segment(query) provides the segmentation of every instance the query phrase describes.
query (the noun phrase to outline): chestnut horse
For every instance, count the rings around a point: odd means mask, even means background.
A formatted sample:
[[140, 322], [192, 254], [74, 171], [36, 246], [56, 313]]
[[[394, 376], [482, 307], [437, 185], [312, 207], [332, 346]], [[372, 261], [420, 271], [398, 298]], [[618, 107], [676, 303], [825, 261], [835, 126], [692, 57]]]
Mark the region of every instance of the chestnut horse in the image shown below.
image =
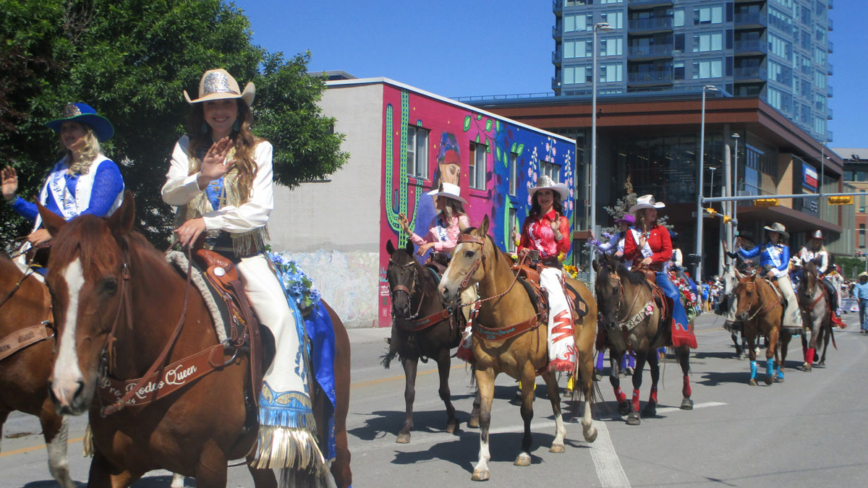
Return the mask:
[[415, 383], [419, 357], [433, 358], [437, 362], [440, 381], [439, 394], [447, 409], [447, 419], [446, 432], [453, 433], [459, 428], [448, 383], [451, 366], [450, 350], [458, 346], [461, 340], [460, 329], [457, 319], [451, 311], [443, 306], [437, 290], [438, 283], [432, 272], [424, 267], [415, 259], [413, 243], [408, 240], [406, 248], [396, 250], [391, 241], [386, 244], [390, 257], [387, 274], [392, 302], [393, 319], [390, 350], [383, 362], [386, 367], [395, 353], [400, 357], [405, 374], [405, 416], [403, 425], [397, 437], [396, 443], [409, 443], [411, 438], [410, 430], [413, 426], [413, 405], [415, 398]]
[[[672, 325], [671, 312], [664, 316], [652, 293], [652, 289], [644, 272], [628, 270], [616, 257], [605, 256], [602, 262], [594, 261], [593, 266], [597, 274], [595, 289], [601, 311], [601, 323], [605, 329], [610, 350], [611, 364], [610, 381], [613, 387], [621, 416], [627, 416], [628, 425], [641, 425], [641, 417], [656, 417], [658, 384], [660, 374], [657, 350], [664, 346], [672, 346]], [[620, 386], [619, 362], [613, 358], [619, 358], [631, 348], [636, 358], [636, 365], [632, 378], [634, 388], [631, 401], [628, 401]], [[674, 349], [683, 374], [682, 402], [680, 408], [684, 410], [692, 410], [693, 404], [689, 379], [689, 346], [681, 345]], [[649, 399], [640, 416], [640, 392], [644, 367], [646, 360], [649, 366], [652, 382]]]
[[[512, 286], [515, 280], [511, 259], [502, 253], [488, 235], [489, 220], [486, 214], [480, 227], [467, 229], [462, 232], [448, 268], [442, 278], [439, 289], [445, 303], [454, 305], [459, 299], [461, 288], [478, 284], [479, 301], [478, 322], [474, 321], [472, 348], [475, 359], [475, 376], [481, 397], [479, 458], [472, 475], [472, 480], [487, 480], [490, 476], [488, 463], [490, 459], [489, 434], [495, 378], [498, 374], [504, 373], [521, 382], [521, 415], [524, 422], [524, 431], [521, 450], [514, 464], [518, 466], [529, 466], [531, 461], [530, 451], [532, 442], [531, 423], [533, 416], [533, 394], [537, 373], [542, 376], [546, 384], [556, 423], [555, 437], [550, 452], [563, 453], [566, 430], [561, 413], [560, 396], [555, 372], [546, 371], [547, 360], [547, 328], [545, 323], [537, 323], [530, 330], [504, 340], [491, 340], [479, 334], [479, 323], [487, 329], [510, 329], [515, 325], [529, 322], [537, 313], [528, 294], [522, 286]], [[592, 443], [598, 436], [591, 417], [591, 403], [593, 399], [593, 351], [596, 328], [597, 308], [591, 292], [579, 282], [565, 277], [566, 281], [581, 294], [589, 309], [583, 321], [574, 325], [574, 336], [578, 354], [578, 377], [585, 397], [584, 414], [582, 420], [584, 439]]]
[[[127, 192], [122, 206], [106, 220], [85, 214], [67, 223], [41, 206], [39, 211], [54, 241], [47, 281], [51, 290], [58, 334], [57, 353], [51, 377], [51, 395], [59, 412], [78, 415], [88, 411], [95, 451], [90, 470], [88, 487], [128, 487], [150, 470], [163, 469], [195, 478], [199, 487], [225, 487], [227, 482], [227, 461], [246, 457], [256, 442], [258, 428], [249, 397], [249, 356], [241, 353], [229, 359], [226, 365], [196, 380], [167, 397], [142, 406], [129, 406], [110, 416], [103, 416], [97, 389], [105, 374], [104, 356], [115, 379], [131, 379], [143, 376], [169, 341], [178, 320], [186, 312], [183, 327], [166, 360], [166, 365], [219, 344], [212, 319], [200, 294], [188, 288], [184, 279], [140, 233], [132, 231], [135, 207], [131, 193]], [[339, 487], [351, 486], [345, 422], [348, 409], [350, 373], [349, 339], [339, 318], [328, 308], [335, 327], [336, 342], [335, 373], [337, 399], [335, 422], [337, 457], [331, 470]], [[276, 486], [274, 470], [249, 468], [257, 487]], [[322, 393], [318, 391], [311, 399], [321, 426]], [[114, 344], [107, 344], [109, 334], [116, 324]], [[315, 473], [292, 473], [313, 478]]]
[[751, 373], [749, 383], [752, 387], [757, 385], [756, 376], [757, 372], [756, 353], [757, 338], [760, 334], [767, 339], [766, 358], [767, 362], [765, 384], [770, 385], [775, 381], [784, 382], [784, 370], [783, 365], [786, 358], [788, 345], [791, 339], [791, 334], [781, 327], [784, 307], [770, 282], [760, 277], [760, 272], [754, 272], [753, 276], [744, 277], [738, 271], [739, 281], [734, 293], [737, 298], [737, 307], [736, 318], [744, 323], [744, 334], [748, 342], [748, 349]]
[[[9, 414], [14, 411], [19, 411], [39, 417], [48, 451], [50, 473], [63, 488], [73, 488], [77, 485], [70, 478], [67, 456], [68, 425], [66, 420], [57, 414], [48, 394], [48, 384], [55, 341], [51, 330], [39, 330], [38, 332], [48, 337], [16, 351], [0, 360], [0, 441], [2, 441], [2, 428]], [[41, 278], [29, 271], [25, 274], [8, 256], [0, 252], [0, 357], [12, 349], [3, 348], [4, 338], [15, 339], [5, 346], [16, 345], [27, 335], [34, 336], [34, 332], [18, 334], [28, 328], [50, 327], [51, 313], [49, 292]]]
[[[833, 336], [833, 329], [830, 318], [830, 303], [825, 288], [820, 280], [814, 262], [808, 262], [803, 265], [801, 281], [797, 291], [797, 297], [805, 326], [805, 333], [800, 336], [805, 356], [803, 371], [811, 372], [818, 346], [823, 344], [823, 352], [818, 365], [824, 365], [829, 342]], [[807, 332], [810, 328], [810, 341], [807, 340]]]

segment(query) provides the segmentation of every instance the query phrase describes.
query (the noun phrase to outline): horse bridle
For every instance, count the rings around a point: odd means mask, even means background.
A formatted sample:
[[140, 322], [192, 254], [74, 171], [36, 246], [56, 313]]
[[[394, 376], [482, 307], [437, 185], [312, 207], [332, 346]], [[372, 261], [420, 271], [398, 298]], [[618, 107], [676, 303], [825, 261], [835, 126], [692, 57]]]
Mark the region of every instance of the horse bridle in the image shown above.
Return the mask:
[[[620, 311], [622, 299], [625, 293], [621, 276], [614, 272], [606, 265], [609, 272], [608, 275], [608, 279], [616, 281], [618, 284], [619, 289], [618, 296], [618, 300], [616, 304], [616, 310]], [[634, 308], [639, 296], [639, 293], [637, 293], [631, 305], [626, 310], [626, 312], [623, 317], [616, 317], [616, 321], [614, 325], [619, 325], [623, 326], [634, 321], [638, 317], [638, 313], [632, 318], [628, 319], [629, 312]], [[645, 311], [639, 311], [643, 313]]]
[[[418, 273], [415, 261], [411, 258], [410, 262], [403, 264], [399, 264], [390, 259], [388, 264], [404, 269], [410, 269], [413, 277], [409, 288], [403, 285], [397, 285], [391, 288], [393, 294], [397, 294], [399, 292], [405, 292], [408, 296], [408, 300], [412, 311], [412, 305], [413, 295], [415, 294], [418, 280]], [[405, 317], [404, 320], [411, 321], [416, 319], [420, 314], [423, 302], [423, 299], [420, 297], [416, 312], [408, 317]], [[394, 299], [393, 302], [393, 315], [394, 313]]]
[[485, 257], [484, 248], [485, 240], [471, 234], [460, 234], [457, 240], [457, 244], [476, 244], [480, 245], [480, 257], [477, 258], [471, 266], [470, 269], [461, 282], [459, 286], [459, 290], [464, 290], [468, 285], [473, 276], [482, 264], [483, 269], [485, 269], [484, 263]]

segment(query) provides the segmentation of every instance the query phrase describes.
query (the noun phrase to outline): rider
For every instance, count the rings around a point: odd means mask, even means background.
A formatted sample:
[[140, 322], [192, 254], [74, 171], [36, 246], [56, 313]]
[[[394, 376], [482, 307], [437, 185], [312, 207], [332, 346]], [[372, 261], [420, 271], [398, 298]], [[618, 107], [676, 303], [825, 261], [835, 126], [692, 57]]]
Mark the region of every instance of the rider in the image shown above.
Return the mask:
[[[177, 216], [181, 224], [175, 231], [181, 246], [193, 245], [201, 235], [205, 234], [205, 247], [221, 254], [235, 263], [249, 301], [259, 320], [272, 334], [276, 350], [273, 362], [265, 373], [259, 404], [260, 435], [253, 466], [275, 468], [321, 466], [322, 456], [315, 442], [315, 427], [307, 422], [312, 411], [306, 380], [305, 361], [296, 364], [299, 341], [295, 313], [289, 306], [287, 298], [266, 254], [267, 224], [273, 205], [272, 144], [254, 136], [250, 129], [253, 119], [250, 107], [255, 95], [254, 83], [248, 83], [242, 92], [234, 78], [223, 69], [208, 70], [201, 78], [198, 98], [192, 101], [185, 90], [184, 95], [192, 109], [188, 123], [188, 132], [175, 145], [162, 195], [164, 202], [179, 207]], [[310, 464], [302, 465], [302, 456], [307, 457]]]
[[418, 247], [417, 255], [421, 257], [431, 249], [438, 253], [448, 254], [456, 247], [458, 236], [462, 230], [470, 226], [463, 204], [468, 203], [460, 195], [460, 186], [449, 183], [442, 182], [438, 188], [427, 193], [436, 198], [436, 206], [438, 213], [430, 224], [429, 229], [424, 238], [412, 232], [409, 227], [408, 219], [403, 213], [399, 213], [399, 223], [403, 230]]
[[742, 240], [739, 236], [737, 240], [737, 252], [742, 259], [750, 259], [760, 255], [760, 266], [768, 280], [776, 280], [777, 284], [787, 303], [782, 320], [782, 326], [802, 330], [802, 320], [798, 305], [797, 299], [788, 275], [788, 268], [790, 257], [789, 247], [781, 240], [790, 238], [783, 225], [776, 222], [763, 228], [768, 232], [768, 241], [761, 246], [756, 246], [750, 250], [741, 249]]
[[696, 345], [695, 335], [690, 329], [686, 311], [682, 303], [680, 292], [670, 280], [667, 268], [672, 256], [671, 236], [668, 230], [657, 222], [657, 209], [666, 207], [664, 203], [655, 201], [653, 195], [645, 195], [637, 199], [637, 204], [631, 207], [630, 211], [636, 218], [636, 224], [626, 236], [624, 257], [632, 260], [640, 265], [648, 267], [655, 271], [655, 282], [663, 292], [672, 302], [673, 310], [672, 316], [673, 320], [672, 335], [673, 346], [677, 347], [686, 344], [695, 349]]
[[537, 181], [535, 187], [528, 189], [532, 202], [531, 210], [523, 225], [518, 250], [519, 256], [524, 257], [531, 251], [538, 251], [542, 268], [540, 274], [540, 285], [547, 293], [549, 306], [548, 329], [548, 371], [558, 371], [573, 372], [577, 361], [577, 351], [574, 343], [572, 318], [564, 287], [563, 271], [559, 256], [570, 252], [571, 242], [570, 223], [564, 215], [562, 202], [568, 199], [570, 194], [568, 185], [556, 183], [547, 175], [541, 175]]
[[844, 325], [840, 318], [840, 311], [838, 307], [839, 302], [838, 290], [828, 278], [834, 269], [831, 265], [829, 254], [824, 244], [824, 236], [820, 230], [816, 230], [812, 235], [810, 240], [808, 246], [802, 247], [798, 255], [798, 259], [803, 267], [807, 262], [814, 262], [819, 276], [822, 280], [822, 282], [828, 293], [830, 301], [830, 309], [835, 312], [832, 316], [833, 325], [844, 327]]
[[[63, 158], [54, 165], [45, 182], [39, 195], [39, 202], [47, 208], [68, 221], [80, 215], [91, 214], [102, 218], [114, 212], [122, 204], [124, 184], [118, 165], [102, 153], [100, 143], [108, 141], [114, 134], [114, 127], [105, 117], [98, 115], [93, 108], [83, 103], [71, 103], [64, 107], [61, 118], [49, 122], [45, 125], [58, 133]], [[52, 239], [46, 230], [41, 228], [42, 221], [35, 204], [16, 196], [18, 185], [17, 171], [8, 165], [2, 172], [2, 195], [15, 212], [34, 223], [33, 230], [27, 237], [28, 244], [36, 246]]]

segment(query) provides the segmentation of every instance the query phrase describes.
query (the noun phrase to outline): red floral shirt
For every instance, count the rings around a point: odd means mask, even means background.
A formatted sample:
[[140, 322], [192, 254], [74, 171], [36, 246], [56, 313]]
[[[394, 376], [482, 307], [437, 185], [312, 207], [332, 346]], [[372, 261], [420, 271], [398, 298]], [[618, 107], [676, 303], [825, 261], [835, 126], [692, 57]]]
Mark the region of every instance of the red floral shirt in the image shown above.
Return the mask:
[[[556, 257], [561, 253], [568, 253], [571, 246], [571, 238], [568, 218], [559, 215], [553, 209], [542, 217], [536, 216], [528, 217], [524, 223], [518, 250], [527, 249], [540, 251], [540, 258]], [[559, 223], [559, 230], [562, 236], [561, 240], [556, 240], [550, 224], [557, 219]]]

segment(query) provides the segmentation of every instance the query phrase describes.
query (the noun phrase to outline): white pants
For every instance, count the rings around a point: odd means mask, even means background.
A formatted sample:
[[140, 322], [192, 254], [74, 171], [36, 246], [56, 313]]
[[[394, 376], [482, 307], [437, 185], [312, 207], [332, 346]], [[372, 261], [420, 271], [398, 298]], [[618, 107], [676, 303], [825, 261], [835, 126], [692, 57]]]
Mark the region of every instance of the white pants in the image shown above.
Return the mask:
[[777, 277], [777, 283], [783, 295], [787, 302], [782, 321], [782, 327], [802, 327], [802, 320], [797, 299], [788, 275], [785, 274]]
[[565, 294], [563, 282], [563, 273], [560, 269], [545, 267], [540, 274], [540, 285], [547, 293], [549, 304], [548, 331], [548, 344], [549, 370], [568, 371], [572, 372], [577, 359], [577, 354], [574, 340], [572, 319], [567, 298]]

